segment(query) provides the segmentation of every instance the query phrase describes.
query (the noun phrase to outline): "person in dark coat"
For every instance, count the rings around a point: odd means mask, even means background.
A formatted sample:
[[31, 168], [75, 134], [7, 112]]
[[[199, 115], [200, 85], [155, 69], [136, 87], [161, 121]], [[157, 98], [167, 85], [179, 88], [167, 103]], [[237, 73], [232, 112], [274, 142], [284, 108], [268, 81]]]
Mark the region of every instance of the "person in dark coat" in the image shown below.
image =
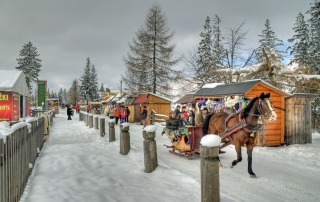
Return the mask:
[[141, 119], [143, 126], [144, 129], [146, 126], [146, 120], [148, 112], [146, 106], [143, 106], [143, 109], [141, 115]]
[[67, 108], [67, 112], [68, 120], [73, 120], [71, 119], [72, 113], [72, 109], [70, 105], [68, 105]]
[[130, 114], [130, 111], [128, 107], [126, 107], [127, 114], [126, 121], [127, 122], [128, 122], [128, 118]]
[[177, 119], [181, 118], [180, 117], [179, 114], [180, 116], [180, 105], [177, 105], [175, 110], [174, 111], [176, 120]]

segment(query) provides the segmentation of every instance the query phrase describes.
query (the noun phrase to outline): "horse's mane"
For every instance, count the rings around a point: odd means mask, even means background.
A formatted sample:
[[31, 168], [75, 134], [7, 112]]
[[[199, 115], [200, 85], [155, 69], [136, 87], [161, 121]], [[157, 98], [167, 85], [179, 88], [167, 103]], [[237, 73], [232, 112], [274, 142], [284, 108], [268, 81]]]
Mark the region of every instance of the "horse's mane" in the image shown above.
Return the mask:
[[207, 135], [208, 133], [209, 124], [211, 117], [215, 114], [213, 113], [208, 113], [205, 118], [203, 124], [203, 136]]
[[257, 99], [259, 99], [259, 97], [256, 97], [252, 99], [249, 103], [244, 109], [242, 114], [242, 118], [246, 118], [249, 114], [250, 111], [254, 104]]

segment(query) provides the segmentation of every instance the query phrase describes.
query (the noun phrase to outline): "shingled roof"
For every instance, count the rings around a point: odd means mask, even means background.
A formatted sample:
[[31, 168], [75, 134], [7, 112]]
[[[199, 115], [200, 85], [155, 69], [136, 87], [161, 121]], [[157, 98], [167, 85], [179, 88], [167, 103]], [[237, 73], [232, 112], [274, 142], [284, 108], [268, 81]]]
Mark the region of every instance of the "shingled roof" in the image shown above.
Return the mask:
[[213, 88], [203, 88], [197, 91], [197, 92], [193, 95], [197, 97], [202, 96], [218, 96], [220, 97], [230, 95], [242, 95], [244, 94], [258, 83], [261, 82], [278, 91], [283, 93], [284, 94], [288, 94], [286, 93], [272, 85], [267, 83], [262, 80], [258, 79], [259, 80], [251, 80], [243, 82], [227, 84], [219, 85]]
[[193, 100], [193, 94], [187, 94], [181, 98], [174, 103], [183, 104], [191, 103]]

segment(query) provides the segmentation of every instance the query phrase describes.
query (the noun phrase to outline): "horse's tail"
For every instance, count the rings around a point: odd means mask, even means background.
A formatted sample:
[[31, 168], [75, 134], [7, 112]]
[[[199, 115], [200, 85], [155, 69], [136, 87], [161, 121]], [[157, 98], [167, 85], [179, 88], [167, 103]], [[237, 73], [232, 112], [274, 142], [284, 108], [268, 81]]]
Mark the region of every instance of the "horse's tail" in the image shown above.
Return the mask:
[[203, 123], [203, 136], [207, 135], [208, 133], [209, 125], [211, 117], [215, 114], [214, 113], [210, 113], [208, 114], [207, 114], [205, 119]]

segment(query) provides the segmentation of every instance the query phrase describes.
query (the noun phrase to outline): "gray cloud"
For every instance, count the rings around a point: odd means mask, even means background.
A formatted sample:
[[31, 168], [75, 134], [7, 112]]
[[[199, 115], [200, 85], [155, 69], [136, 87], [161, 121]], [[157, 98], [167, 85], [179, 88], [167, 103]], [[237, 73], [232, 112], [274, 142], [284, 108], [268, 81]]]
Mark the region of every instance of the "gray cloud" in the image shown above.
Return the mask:
[[[128, 53], [128, 45], [135, 36], [135, 32], [144, 24], [146, 15], [154, 2], [149, 0], [97, 0], [93, 1], [81, 0], [57, 0], [53, 1], [47, 0], [12, 1], [6, 0], [0, 2], [0, 69], [14, 69], [17, 64], [16, 60], [19, 56], [19, 52], [24, 44], [30, 41], [36, 46], [42, 60], [42, 68], [39, 79], [48, 81], [49, 90], [57, 91], [61, 88], [69, 88], [73, 79], [79, 79], [83, 72], [87, 56], [93, 62], [99, 75], [99, 85], [103, 82], [105, 86], [115, 89], [120, 87], [119, 81], [121, 76], [125, 71], [123, 57]], [[176, 44], [175, 56], [177, 57], [193, 49], [199, 41], [199, 36], [206, 16], [213, 17], [216, 13], [222, 20], [223, 29], [236, 26], [245, 20], [246, 24], [245, 28], [248, 32], [246, 43], [248, 49], [254, 49], [258, 43], [258, 36], [264, 28], [265, 19], [270, 19], [272, 28], [280, 39], [285, 41], [293, 35], [292, 27], [299, 12], [305, 13], [309, 8], [313, 0], [222, 0], [203, 0], [199, 1], [189, 0], [180, 0], [170, 1], [157, 1], [168, 18], [168, 25], [175, 33], [172, 43]]]

